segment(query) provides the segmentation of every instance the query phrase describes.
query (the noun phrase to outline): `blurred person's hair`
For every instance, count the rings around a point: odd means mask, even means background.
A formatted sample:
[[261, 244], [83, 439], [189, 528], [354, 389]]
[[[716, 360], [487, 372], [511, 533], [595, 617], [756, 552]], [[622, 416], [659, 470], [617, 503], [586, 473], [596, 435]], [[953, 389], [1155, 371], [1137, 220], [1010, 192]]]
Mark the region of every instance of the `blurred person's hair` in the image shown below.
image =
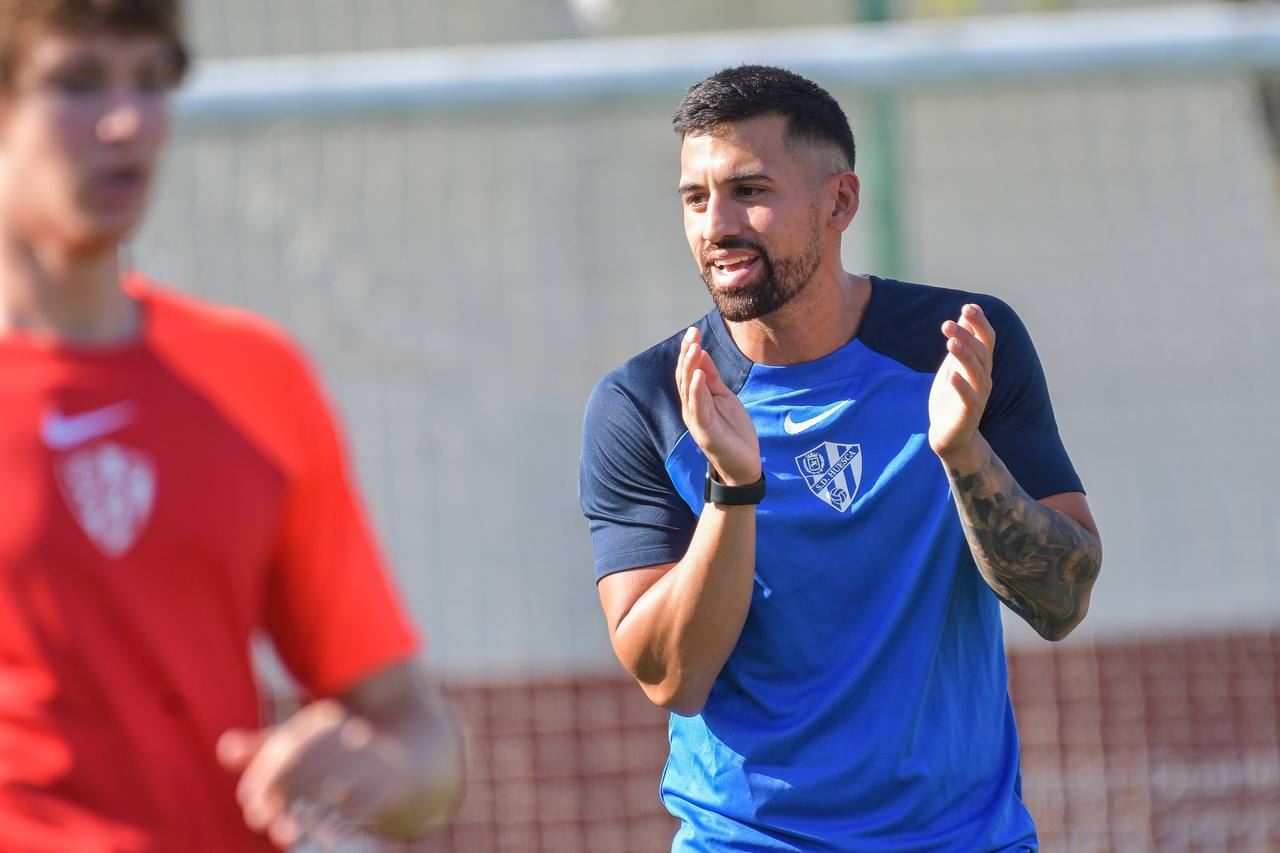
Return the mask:
[[777, 67], [757, 65], [744, 65], [725, 69], [690, 87], [673, 117], [673, 129], [681, 136], [708, 131], [716, 125], [770, 115], [779, 115], [787, 118], [787, 137], [790, 141], [829, 144], [841, 151], [849, 171], [854, 169], [856, 152], [854, 138], [846, 115], [833, 97], [818, 84], [790, 71]]
[[171, 44], [175, 66], [175, 82], [180, 81], [188, 66], [189, 56], [182, 30], [181, 0], [0, 0], [0, 94], [10, 92], [14, 76], [35, 40], [43, 36], [54, 35], [76, 36], [106, 34], [122, 36], [160, 36]]

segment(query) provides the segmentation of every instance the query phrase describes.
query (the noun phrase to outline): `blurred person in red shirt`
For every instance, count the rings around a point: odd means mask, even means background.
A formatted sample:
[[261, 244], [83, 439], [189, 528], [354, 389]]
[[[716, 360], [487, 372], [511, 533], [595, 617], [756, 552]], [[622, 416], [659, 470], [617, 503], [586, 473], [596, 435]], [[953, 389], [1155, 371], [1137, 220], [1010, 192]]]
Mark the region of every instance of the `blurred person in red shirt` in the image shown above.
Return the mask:
[[[241, 311], [203, 304], [120, 268], [118, 248], [142, 215], [170, 124], [169, 97], [187, 67], [177, 0], [0, 0], [0, 581], [0, 849], [31, 851], [255, 850], [294, 843], [310, 833], [359, 826], [393, 837], [421, 837], [444, 821], [460, 799], [462, 758], [458, 726], [415, 658], [419, 645], [364, 518], [333, 417], [310, 368], [291, 342], [268, 323]], [[267, 631], [293, 675], [317, 699], [279, 725], [263, 727], [249, 645], [255, 630]]]

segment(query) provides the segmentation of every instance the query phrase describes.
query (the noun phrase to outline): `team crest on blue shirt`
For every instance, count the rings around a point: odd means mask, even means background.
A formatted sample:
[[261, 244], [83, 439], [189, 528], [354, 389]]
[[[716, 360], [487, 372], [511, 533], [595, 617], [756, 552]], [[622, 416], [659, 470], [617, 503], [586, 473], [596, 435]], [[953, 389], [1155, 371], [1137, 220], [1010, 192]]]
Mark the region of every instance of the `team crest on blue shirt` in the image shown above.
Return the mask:
[[841, 513], [851, 507], [859, 488], [862, 472], [862, 457], [860, 445], [825, 441], [794, 459], [812, 494]]

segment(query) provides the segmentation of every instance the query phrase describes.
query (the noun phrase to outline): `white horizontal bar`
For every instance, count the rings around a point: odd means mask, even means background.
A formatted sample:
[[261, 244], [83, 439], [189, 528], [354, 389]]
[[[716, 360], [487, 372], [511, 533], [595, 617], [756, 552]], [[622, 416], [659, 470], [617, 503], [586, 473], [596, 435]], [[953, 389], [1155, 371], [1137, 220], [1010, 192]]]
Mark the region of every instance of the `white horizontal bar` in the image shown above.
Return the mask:
[[1087, 11], [850, 26], [553, 41], [446, 48], [213, 61], [201, 64], [177, 104], [180, 118], [188, 125], [292, 117], [340, 117], [369, 112], [538, 106], [655, 95], [676, 103], [686, 87], [723, 67], [750, 62], [788, 67], [827, 84], [882, 90], [996, 81], [1007, 83], [1121, 73], [1209, 73], [1280, 67], [1280, 3], [1220, 3], [1105, 11]]

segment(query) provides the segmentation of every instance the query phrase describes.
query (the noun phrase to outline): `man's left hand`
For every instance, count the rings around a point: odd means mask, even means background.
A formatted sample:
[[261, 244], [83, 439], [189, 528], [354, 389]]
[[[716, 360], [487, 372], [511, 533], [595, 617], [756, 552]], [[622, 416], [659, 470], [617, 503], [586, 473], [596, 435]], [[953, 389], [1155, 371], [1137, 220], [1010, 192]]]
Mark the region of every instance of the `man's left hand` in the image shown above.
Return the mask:
[[930, 422], [929, 439], [931, 447], [947, 466], [966, 474], [976, 471], [983, 463], [985, 444], [977, 430], [990, 396], [992, 384], [992, 364], [996, 334], [980, 307], [975, 304], [965, 304], [957, 320], [943, 322], [941, 330], [946, 339], [947, 354], [935, 377], [928, 401]]

